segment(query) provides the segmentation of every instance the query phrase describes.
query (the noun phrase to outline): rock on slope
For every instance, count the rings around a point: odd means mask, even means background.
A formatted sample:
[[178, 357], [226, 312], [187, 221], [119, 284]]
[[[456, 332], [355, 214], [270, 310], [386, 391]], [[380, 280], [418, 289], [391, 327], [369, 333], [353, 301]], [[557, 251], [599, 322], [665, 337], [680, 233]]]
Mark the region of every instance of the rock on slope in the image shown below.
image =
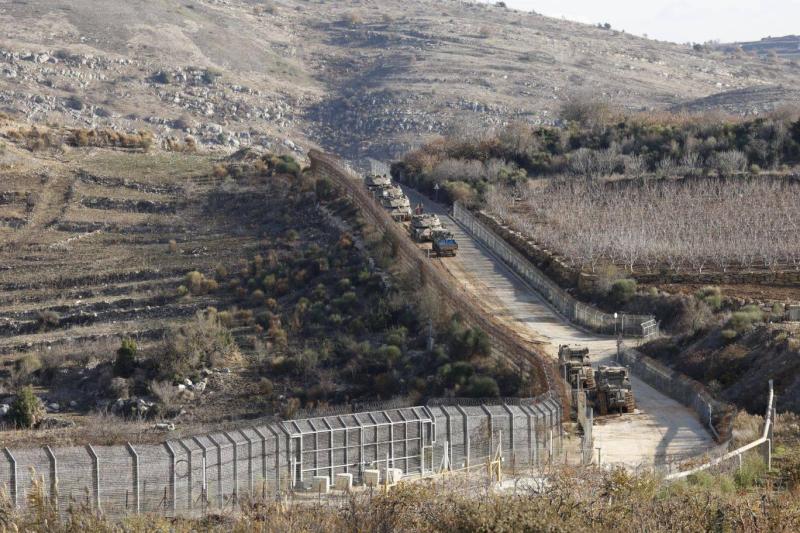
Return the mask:
[[[270, 145], [291, 138], [304, 144], [317, 143], [353, 158], [369, 155], [384, 158], [398, 155], [428, 136], [461, 125], [475, 130], [517, 120], [551, 123], [561, 102], [572, 94], [586, 92], [632, 110], [669, 108], [690, 100], [702, 109], [703, 99], [722, 91], [734, 97], [734, 112], [753, 111], [747, 100], [755, 88], [796, 84], [799, 74], [789, 64], [715, 51], [696, 52], [685, 46], [653, 41], [610, 30], [496, 7], [451, 0], [359, 0], [344, 2], [209, 0], [179, 3], [162, 0], [109, 0], [99, 3], [88, 0], [33, 0], [1, 4], [0, 23], [6, 31], [0, 42], [0, 109], [41, 121], [50, 120], [86, 126], [111, 125], [125, 129], [148, 127], [163, 137], [190, 133], [205, 143], [227, 147], [251, 144]], [[783, 99], [776, 92], [756, 108], [768, 110]]]

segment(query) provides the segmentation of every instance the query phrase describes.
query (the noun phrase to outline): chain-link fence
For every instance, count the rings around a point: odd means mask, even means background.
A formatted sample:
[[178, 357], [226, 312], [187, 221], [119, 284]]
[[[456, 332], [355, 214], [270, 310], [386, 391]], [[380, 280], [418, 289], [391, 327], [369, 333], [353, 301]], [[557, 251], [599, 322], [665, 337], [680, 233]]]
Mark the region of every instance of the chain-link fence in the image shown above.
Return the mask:
[[699, 420], [707, 426], [718, 442], [726, 442], [731, 439], [733, 421], [735, 417], [736, 410], [734, 406], [718, 400], [700, 383], [666, 366], [634, 349], [622, 345], [618, 353], [618, 363], [627, 367], [638, 377], [657, 390], [692, 409], [697, 415]]
[[596, 332], [604, 334], [613, 334], [620, 333], [636, 336], [654, 336], [658, 335], [657, 324], [652, 315], [610, 314], [578, 301], [555, 283], [512, 246], [481, 222], [465, 208], [456, 202], [453, 207], [453, 217], [466, 231], [498, 257], [540, 294], [562, 315], [572, 322]]
[[535, 464], [557, 456], [561, 448], [561, 404], [549, 394], [535, 399], [493, 404], [451, 404], [439, 401], [437, 405], [409, 407], [299, 419], [169, 441], [159, 445], [140, 445], [5, 449], [0, 474], [0, 484], [15, 506], [25, 506], [32, 490], [42, 490], [62, 511], [75, 503], [86, 504], [114, 517], [128, 513], [152, 513], [189, 515], [234, 508], [244, 499], [279, 497], [287, 492], [310, 489], [315, 477], [325, 476], [332, 484], [338, 474], [351, 474], [355, 484], [363, 483], [367, 470], [401, 469], [404, 476], [424, 476], [452, 465], [479, 465], [499, 447], [512, 464]]

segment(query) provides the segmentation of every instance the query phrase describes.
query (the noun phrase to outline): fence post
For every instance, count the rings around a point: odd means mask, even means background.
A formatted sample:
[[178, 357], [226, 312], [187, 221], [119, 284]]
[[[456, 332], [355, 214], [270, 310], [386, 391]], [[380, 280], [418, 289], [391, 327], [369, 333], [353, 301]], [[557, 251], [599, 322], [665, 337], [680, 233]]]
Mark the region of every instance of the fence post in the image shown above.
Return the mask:
[[[348, 435], [347, 424], [344, 423], [342, 416], [336, 416], [343, 429], [343, 463], [344, 473], [349, 473], [349, 468], [348, 439]], [[407, 464], [405, 470], [407, 472]]]
[[244, 437], [247, 442], [248, 448], [248, 493], [250, 498], [254, 497], [253, 496], [254, 485], [253, 462], [253, 443], [249, 436], [245, 434], [243, 430], [239, 430], [239, 433]]
[[494, 448], [493, 431], [494, 427], [492, 414], [484, 404], [481, 404], [481, 408], [488, 417], [488, 425], [489, 443], [489, 447], [490, 453]]
[[180, 446], [184, 449], [187, 455], [187, 492], [188, 510], [192, 510], [193, 506], [193, 475], [192, 454], [192, 450], [182, 441], [184, 440], [179, 440], [178, 442]]
[[133, 471], [134, 493], [136, 513], [139, 514], [141, 510], [140, 499], [140, 471], [139, 456], [130, 442], [126, 443], [126, 447], [132, 459]]
[[44, 447], [50, 461], [50, 495], [56, 509], [58, 510], [59, 506], [58, 505], [58, 466], [56, 457], [49, 445]]
[[97, 510], [101, 510], [101, 497], [100, 474], [100, 464], [99, 457], [94, 449], [91, 445], [87, 445], [86, 448], [92, 460], [93, 466], [93, 472], [94, 491], [95, 505]]
[[207, 437], [212, 444], [217, 448], [217, 479], [218, 483], [217, 488], [217, 502], [220, 509], [224, 507], [223, 475], [222, 472], [222, 446], [215, 440], [211, 434], [207, 435]]
[[515, 436], [514, 417], [513, 412], [505, 402], [503, 405], [509, 416], [510, 428], [509, 437], [510, 435], [510, 450], [512, 465], [516, 466], [516, 460], [515, 441], [514, 443]]
[[[443, 413], [444, 411], [446, 422], [446, 440], [450, 445], [452, 450], [452, 441], [453, 443], [452, 430], [451, 417], [446, 408], [442, 408]], [[453, 458], [451, 452], [450, 454], [449, 461], [452, 462]]]
[[468, 416], [466, 412], [460, 405], [456, 405], [456, 409], [460, 412], [463, 418], [463, 427], [465, 447], [465, 457], [466, 455], [465, 464], [466, 468], [469, 468], [470, 464], [470, 444], [469, 439], [468, 420]]
[[176, 510], [176, 456], [173, 446], [168, 442], [164, 442], [164, 445], [167, 451], [170, 456], [169, 491], [171, 501], [170, 506], [174, 514]]
[[[281, 487], [280, 464], [280, 436], [270, 425], [266, 425], [267, 429], [272, 433], [275, 439], [275, 458], [276, 480], [276, 495], [280, 492]], [[267, 459], [266, 446], [266, 435], [256, 427], [255, 430], [256, 432], [262, 440], [262, 471], [265, 482], [268, 478], [266, 457]]]
[[4, 448], [4, 452], [10, 464], [10, 480], [9, 478], [12, 501], [15, 508], [19, 508], [18, 490], [17, 461], [8, 447]]
[[206, 507], [209, 503], [208, 499], [207, 464], [207, 449], [205, 445], [200, 441], [198, 437], [192, 437], [193, 441], [201, 448], [202, 454], [202, 474], [201, 487], [203, 502], [203, 511], [205, 514]]
[[232, 444], [233, 452], [233, 494], [234, 502], [238, 503], [239, 499], [238, 467], [238, 445], [236, 441], [232, 438], [228, 432], [223, 432], [223, 434], [226, 438]]

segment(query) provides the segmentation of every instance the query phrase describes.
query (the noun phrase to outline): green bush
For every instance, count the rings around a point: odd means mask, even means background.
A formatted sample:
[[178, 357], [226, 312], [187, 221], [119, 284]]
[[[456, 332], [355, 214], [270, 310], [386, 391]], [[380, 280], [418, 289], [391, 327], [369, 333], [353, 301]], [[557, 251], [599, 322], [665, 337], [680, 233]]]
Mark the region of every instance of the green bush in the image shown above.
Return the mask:
[[24, 428], [33, 428], [41, 421], [45, 413], [44, 407], [40, 399], [34, 393], [32, 387], [28, 386], [21, 390], [11, 405], [8, 415], [9, 420], [17, 427]]
[[451, 328], [449, 343], [449, 354], [452, 360], [469, 360], [474, 357], [483, 356], [488, 357], [492, 354], [491, 342], [487, 334], [483, 331], [477, 328], [463, 328], [459, 325], [455, 324]]
[[114, 375], [120, 377], [127, 378], [131, 376], [135, 370], [136, 366], [136, 362], [137, 346], [134, 340], [127, 338], [122, 340], [121, 346], [117, 351], [113, 367]]
[[315, 186], [315, 192], [317, 196], [320, 200], [328, 200], [332, 198], [334, 194], [334, 190], [332, 182], [328, 179], [324, 178], [321, 178], [316, 181]]
[[637, 289], [637, 284], [635, 280], [631, 279], [620, 279], [613, 283], [609, 292], [609, 297], [614, 306], [622, 306], [628, 303], [636, 293]]
[[28, 354], [23, 357], [15, 361], [12, 377], [13, 377], [13, 382], [18, 385], [27, 384], [33, 376], [33, 374], [44, 368], [40, 357], [36, 354]]
[[199, 313], [194, 321], [172, 330], [166, 338], [163, 353], [156, 361], [162, 377], [169, 379], [184, 376], [204, 366], [214, 367], [236, 359], [239, 355], [238, 347], [230, 331], [222, 325], [216, 313]]
[[753, 488], [766, 473], [766, 466], [761, 457], [754, 455], [750, 455], [744, 459], [741, 467], [734, 475], [734, 480], [738, 488], [743, 489]]
[[387, 332], [386, 337], [386, 344], [399, 347], [403, 347], [405, 345], [408, 335], [408, 330], [404, 327], [400, 326], [392, 329]]
[[698, 291], [695, 296], [700, 300], [704, 302], [714, 311], [718, 311], [722, 308], [723, 298], [722, 293], [719, 287], [707, 286]]
[[295, 176], [299, 176], [301, 172], [300, 166], [294, 159], [289, 156], [282, 156], [278, 162], [276, 166], [276, 171], [281, 174], [287, 174]]
[[448, 363], [441, 366], [437, 372], [439, 379], [443, 387], [450, 389], [457, 387], [462, 387], [466, 385], [475, 372], [474, 368], [470, 363], [463, 361], [459, 361], [451, 364]]
[[479, 398], [494, 398], [499, 396], [499, 387], [495, 379], [489, 376], [473, 376], [469, 381], [467, 386], [463, 394], [468, 397]]
[[752, 329], [755, 323], [763, 322], [764, 318], [764, 313], [758, 306], [750, 305], [742, 308], [740, 311], [734, 312], [728, 322], [728, 329], [731, 329], [735, 331], [739, 334], [745, 333]]

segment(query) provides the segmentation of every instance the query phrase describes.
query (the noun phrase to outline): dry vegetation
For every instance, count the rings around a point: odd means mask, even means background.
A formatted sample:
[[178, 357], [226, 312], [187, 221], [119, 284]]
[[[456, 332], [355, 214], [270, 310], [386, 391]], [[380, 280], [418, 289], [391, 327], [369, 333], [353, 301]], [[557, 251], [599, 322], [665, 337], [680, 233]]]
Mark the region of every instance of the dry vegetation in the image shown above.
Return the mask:
[[[164, 433], [142, 431], [162, 420], [175, 421], [182, 432], [201, 431], [207, 423], [258, 416], [290, 416], [299, 408], [408, 396], [410, 402], [441, 395], [495, 396], [517, 394], [528, 382], [493, 359], [487, 336], [438, 311], [414, 274], [393, 267], [393, 246], [362, 221], [357, 211], [325, 181], [315, 182], [292, 156], [244, 150], [223, 159], [189, 152], [136, 152], [124, 147], [62, 147], [61, 151], [29, 152], [23, 136], [8, 147], [21, 158], [4, 183], [0, 214], [23, 211], [18, 223], [0, 229], [6, 238], [0, 246], [0, 366], [0, 401], [11, 402], [29, 384], [47, 408], [45, 417], [5, 417], [5, 428], [78, 424], [58, 434], [63, 442], [159, 440]], [[434, 319], [437, 333], [433, 352], [427, 350], [427, 318]], [[93, 417], [113, 412], [118, 421], [93, 426]], [[9, 439], [40, 440], [28, 432], [7, 433]], [[46, 165], [38, 174], [29, 170], [36, 164]]]
[[530, 531], [578, 532], [623, 530], [654, 531], [793, 531], [800, 527], [800, 505], [794, 488], [798, 480], [793, 466], [765, 478], [763, 466], [756, 457], [748, 457], [740, 471], [733, 473], [703, 473], [690, 477], [688, 481], [668, 484], [649, 474], [632, 474], [622, 470], [551, 468], [533, 478], [509, 479], [505, 490], [493, 489], [480, 473], [467, 479], [458, 474], [431, 482], [401, 484], [387, 493], [355, 493], [334, 500], [277, 502], [273, 499], [242, 502], [240, 512], [192, 519], [134, 515], [119, 522], [105, 518], [78, 504], [60, 516], [45, 496], [47, 488], [39, 484], [34, 486], [29, 497], [29, 510], [17, 513], [6, 507], [3, 517], [6, 525], [27, 531], [155, 531], [303, 532], [356, 531], [364, 532]]
[[[221, 148], [268, 143], [271, 148], [289, 139], [302, 145], [311, 140], [352, 159], [368, 155], [381, 158], [397, 157], [424, 137], [445, 133], [458, 123], [479, 131], [515, 120], [554, 124], [559, 105], [576, 93], [602, 94], [625, 109], [665, 109], [682, 104], [696, 108], [721, 108], [737, 114], [770, 111], [783, 102], [797, 100], [798, 69], [782, 59], [649, 40], [625, 32], [545, 17], [537, 14], [460, 0], [397, 0], [349, 2], [309, 2], [305, 0], [203, 2], [177, 6], [151, 2], [143, 6], [123, 0], [106, 0], [107, 9], [98, 9], [94, 0], [72, 0], [64, 11], [53, 11], [49, 1], [11, 2], [3, 13], [5, 32], [0, 58], [3, 111], [22, 117], [84, 129], [87, 124], [118, 132], [159, 131], [154, 145], [191, 134], [199, 144]], [[80, 134], [74, 141], [91, 144], [93, 140]]]
[[699, 273], [709, 270], [725, 272], [732, 269], [797, 270], [800, 266], [800, 182], [753, 178], [724, 180], [712, 179], [669, 181], [624, 182], [610, 184], [560, 180], [541, 186], [527, 184], [515, 189], [493, 189], [487, 196], [487, 210], [580, 269], [595, 272], [601, 264], [616, 264], [629, 272], [670, 270], [675, 272], [688, 271]]

